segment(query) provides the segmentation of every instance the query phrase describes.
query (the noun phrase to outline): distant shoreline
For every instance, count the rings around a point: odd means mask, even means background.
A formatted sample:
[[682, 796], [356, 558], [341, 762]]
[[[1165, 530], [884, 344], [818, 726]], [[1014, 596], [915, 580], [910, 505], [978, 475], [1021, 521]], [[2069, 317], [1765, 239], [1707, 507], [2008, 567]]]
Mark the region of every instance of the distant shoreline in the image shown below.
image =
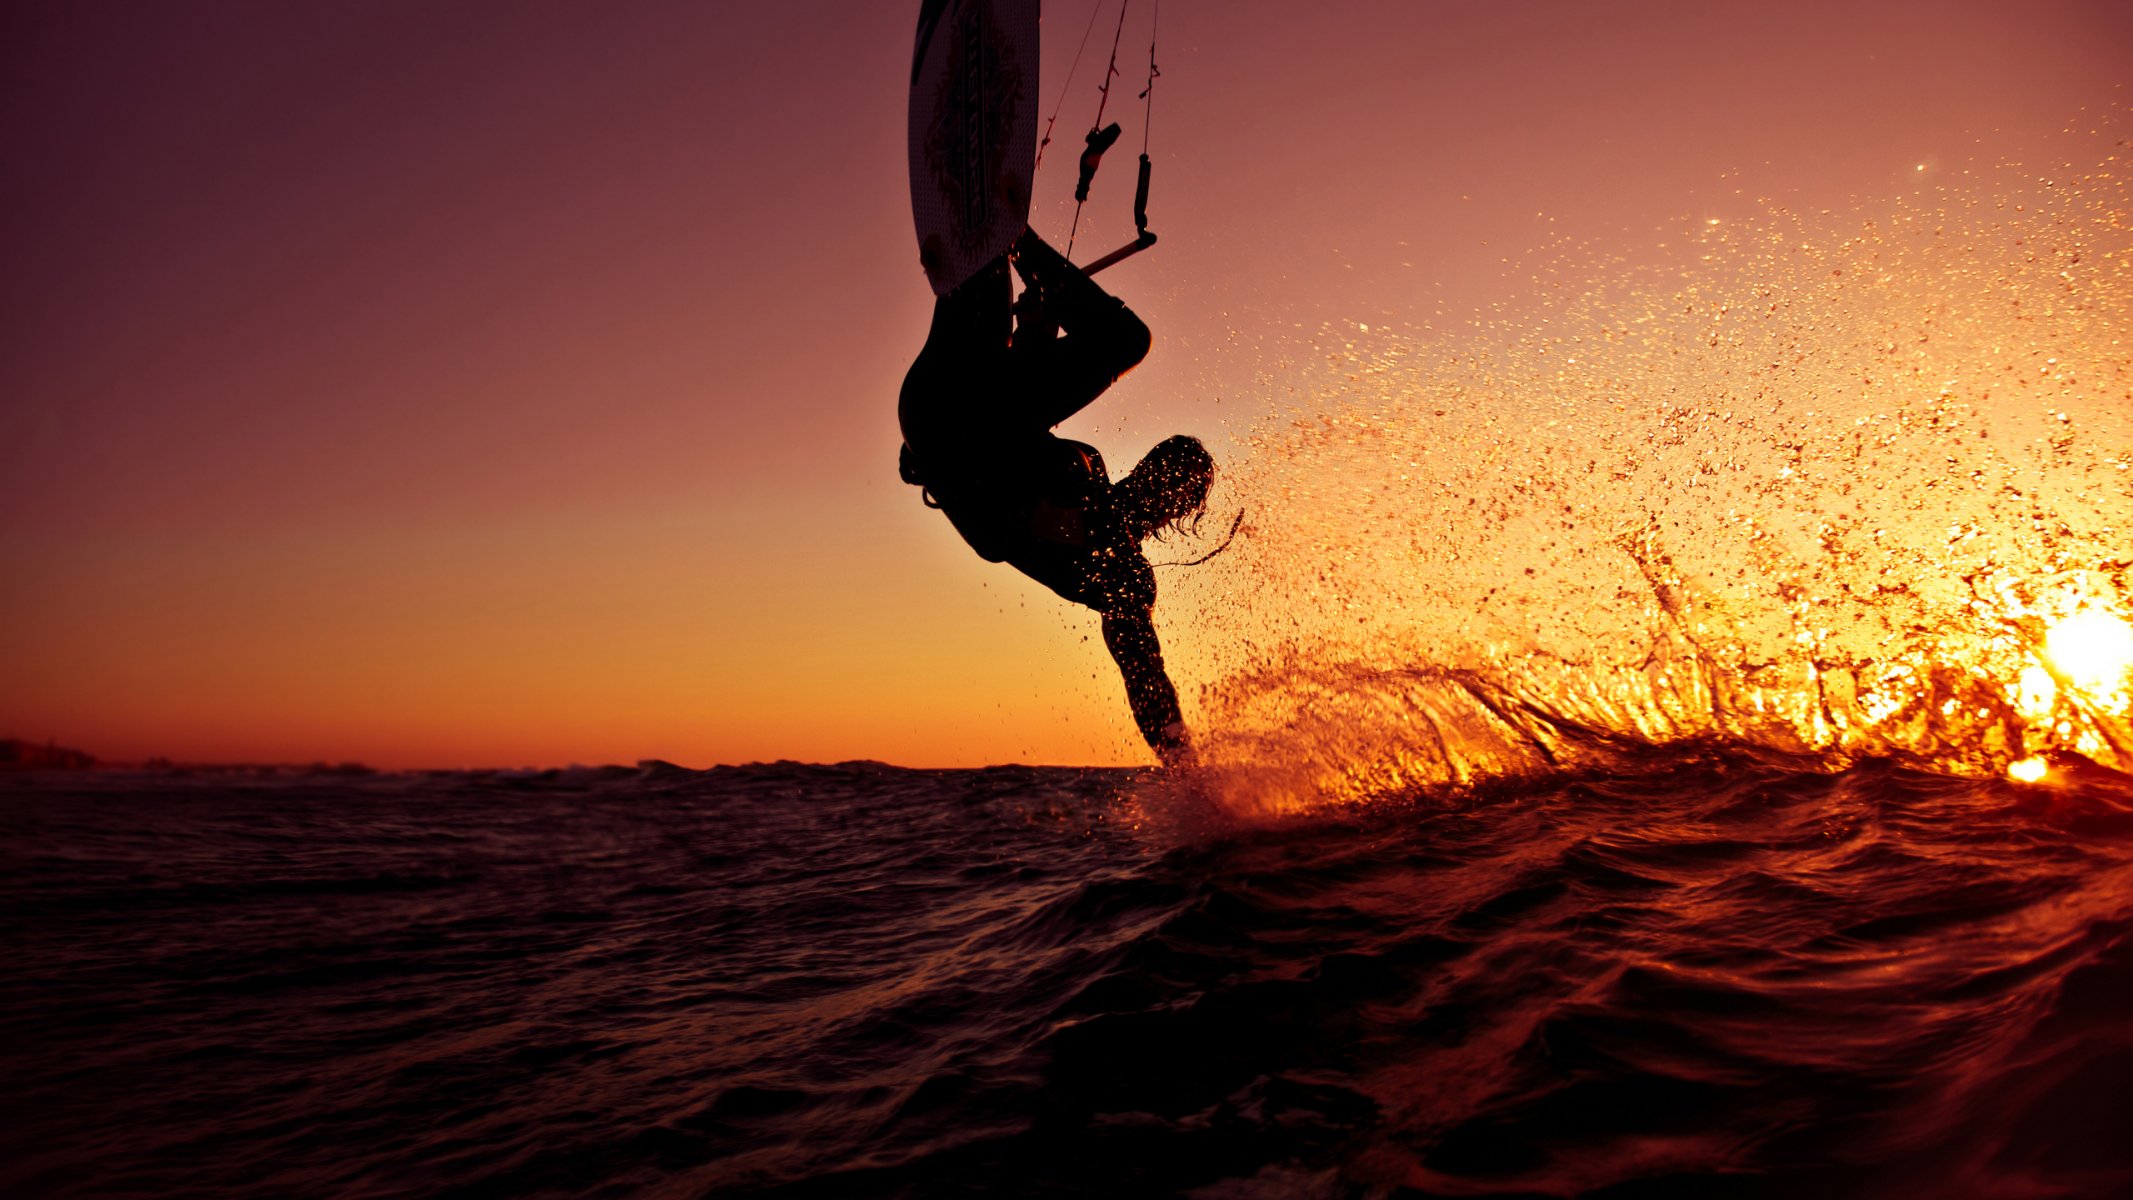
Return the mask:
[[79, 750], [59, 746], [51, 742], [40, 744], [14, 738], [0, 739], [0, 770], [72, 770], [93, 769], [105, 765], [93, 756]]
[[121, 772], [138, 771], [190, 774], [302, 775], [354, 778], [377, 776], [429, 776], [572, 772], [633, 772], [661, 770], [695, 773], [703, 771], [748, 772], [797, 768], [849, 769], [866, 768], [921, 772], [959, 772], [1009, 770], [1139, 770], [1145, 768], [1121, 764], [1110, 765], [1007, 762], [955, 767], [912, 766], [862, 758], [820, 763], [783, 759], [714, 764], [705, 768], [690, 768], [657, 758], [640, 760], [635, 765], [574, 763], [561, 766], [405, 767], [378, 768], [362, 762], [192, 762], [158, 756], [142, 760], [105, 760], [78, 749], [14, 738], [0, 739], [0, 775], [37, 772]]
[[41, 744], [17, 738], [0, 739], [0, 772], [21, 771], [115, 771], [138, 770], [220, 773], [267, 773], [294, 772], [348, 776], [363, 776], [383, 773], [377, 769], [359, 762], [265, 763], [205, 763], [183, 762], [161, 757], [138, 761], [106, 761], [79, 749], [60, 746], [51, 741]]

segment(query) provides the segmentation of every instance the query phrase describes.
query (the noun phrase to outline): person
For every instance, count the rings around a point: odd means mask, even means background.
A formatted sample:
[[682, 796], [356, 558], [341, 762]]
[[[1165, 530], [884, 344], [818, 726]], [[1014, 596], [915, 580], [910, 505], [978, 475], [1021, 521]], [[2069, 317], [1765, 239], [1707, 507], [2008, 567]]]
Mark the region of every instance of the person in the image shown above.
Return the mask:
[[[1104, 642], [1122, 675], [1136, 726], [1160, 759], [1173, 764], [1190, 752], [1189, 741], [1152, 621], [1156, 584], [1141, 542], [1202, 514], [1213, 477], [1213, 460], [1199, 440], [1181, 435], [1166, 439], [1114, 484], [1097, 449], [1053, 434], [1053, 427], [1085, 408], [1147, 355], [1152, 340], [1144, 322], [1030, 231], [1007, 254], [937, 301], [927, 340], [903, 381], [898, 410], [904, 441], [900, 474], [946, 515], [963, 539], [987, 561], [1005, 562], [1067, 599], [1099, 612]], [[1022, 298], [1013, 302], [1009, 266], [1025, 281]]]

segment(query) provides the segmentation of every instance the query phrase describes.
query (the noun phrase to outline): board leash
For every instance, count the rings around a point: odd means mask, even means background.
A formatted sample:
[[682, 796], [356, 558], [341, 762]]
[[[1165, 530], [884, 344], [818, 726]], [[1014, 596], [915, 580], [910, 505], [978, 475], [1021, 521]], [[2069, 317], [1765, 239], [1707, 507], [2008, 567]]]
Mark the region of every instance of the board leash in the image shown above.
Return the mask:
[[1146, 85], [1138, 97], [1144, 101], [1144, 134], [1141, 158], [1144, 164], [1148, 161], [1148, 154], [1152, 125], [1152, 91], [1155, 80], [1161, 76], [1156, 59], [1156, 38], [1160, 13], [1160, 0], [1154, 0], [1152, 7], [1149, 53], [1149, 72]]
[[1200, 556], [1189, 560], [1152, 563], [1157, 567], [1188, 567], [1203, 564], [1225, 551], [1237, 537], [1247, 511], [1240, 507], [1223, 541], [1215, 548]]
[[1149, 52], [1149, 72], [1146, 85], [1139, 97], [1144, 101], [1143, 146], [1139, 160], [1134, 215], [1138, 243], [1153, 241], [1147, 230], [1146, 206], [1148, 198], [1151, 170], [1149, 148], [1152, 131], [1152, 94], [1154, 82], [1161, 75], [1156, 60], [1156, 38], [1160, 13], [1160, 0], [1154, 0], [1152, 7]]

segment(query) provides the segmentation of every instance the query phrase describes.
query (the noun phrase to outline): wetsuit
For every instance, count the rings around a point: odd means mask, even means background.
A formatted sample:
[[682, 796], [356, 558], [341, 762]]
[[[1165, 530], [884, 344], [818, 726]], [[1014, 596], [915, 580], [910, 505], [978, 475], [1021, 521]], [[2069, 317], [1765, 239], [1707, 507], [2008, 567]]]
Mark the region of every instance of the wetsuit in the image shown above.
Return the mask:
[[1063, 597], [1102, 613], [1105, 642], [1122, 673], [1137, 726], [1150, 746], [1166, 757], [1184, 744], [1176, 693], [1165, 672], [1151, 616], [1155, 595], [1154, 575], [1139, 546], [1148, 522], [1124, 507], [1095, 448], [1052, 435], [1051, 428], [1084, 408], [1146, 355], [1151, 337], [1140, 319], [1032, 234], [1017, 242], [1014, 266], [1041, 298], [1041, 313], [1029, 312], [1010, 338], [1004, 263], [939, 300], [928, 340], [903, 382], [898, 414], [905, 438], [905, 478], [922, 485], [965, 540], [986, 560], [1007, 562]]

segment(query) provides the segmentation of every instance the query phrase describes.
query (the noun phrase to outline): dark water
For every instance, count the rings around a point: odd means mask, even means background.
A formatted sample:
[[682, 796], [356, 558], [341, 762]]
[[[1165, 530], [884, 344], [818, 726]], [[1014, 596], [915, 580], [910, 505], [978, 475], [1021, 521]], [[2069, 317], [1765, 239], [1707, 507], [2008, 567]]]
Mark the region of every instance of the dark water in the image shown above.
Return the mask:
[[1452, 802], [1396, 802], [1190, 838], [1157, 829], [1169, 799], [1140, 772], [1027, 769], [932, 773], [866, 765], [347, 778], [72, 774], [0, 779], [0, 919], [9, 945], [0, 1020], [7, 1088], [0, 1189], [13, 1196], [826, 1195], [2101, 1195], [2133, 1193], [2133, 788], [2106, 773], [2054, 788], [1962, 780], [1869, 763], [1839, 774], [1735, 752], [1675, 754], [1597, 778], [1561, 779]]

